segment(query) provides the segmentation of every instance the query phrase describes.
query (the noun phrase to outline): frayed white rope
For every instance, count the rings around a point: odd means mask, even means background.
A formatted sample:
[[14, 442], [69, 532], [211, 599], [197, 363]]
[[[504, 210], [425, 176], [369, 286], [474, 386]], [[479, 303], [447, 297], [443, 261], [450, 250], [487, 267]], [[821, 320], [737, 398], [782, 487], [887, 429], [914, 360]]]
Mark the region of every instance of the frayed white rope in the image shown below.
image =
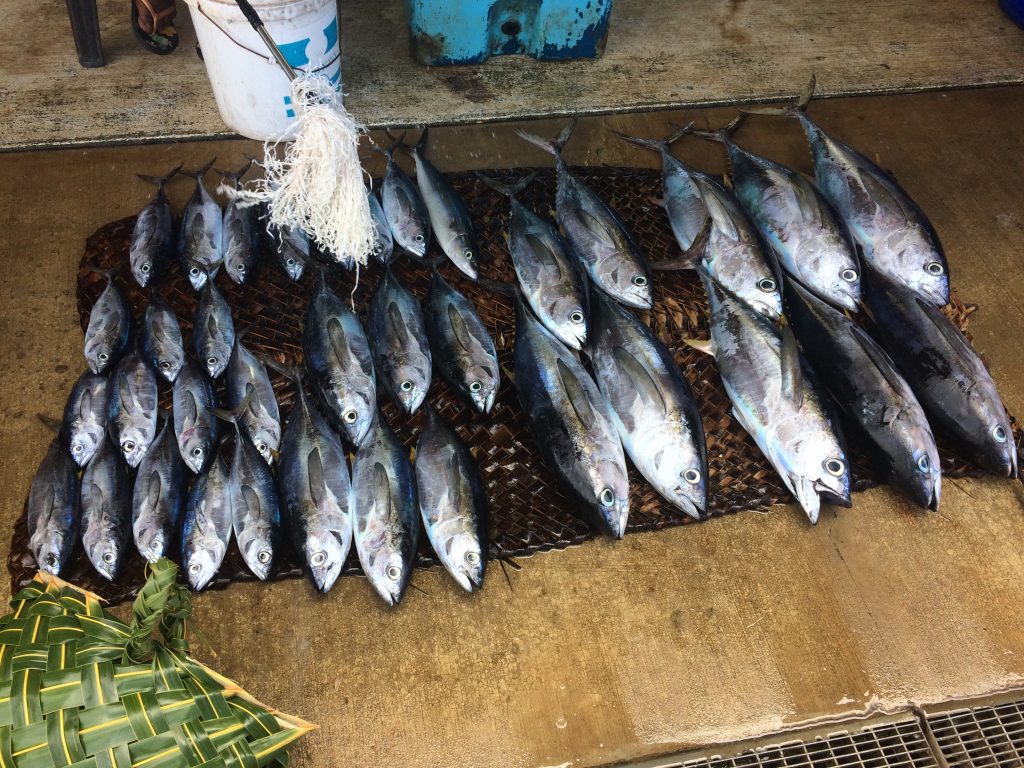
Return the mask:
[[330, 255], [339, 261], [348, 255], [360, 264], [365, 264], [375, 240], [362, 169], [358, 155], [359, 140], [365, 129], [344, 108], [341, 94], [325, 76], [305, 73], [291, 83], [293, 109], [296, 113], [295, 139], [285, 146], [283, 157], [278, 154], [279, 140], [265, 143], [264, 178], [251, 181], [236, 194], [239, 204], [246, 205], [269, 202], [270, 224], [280, 229], [287, 227], [300, 227]]

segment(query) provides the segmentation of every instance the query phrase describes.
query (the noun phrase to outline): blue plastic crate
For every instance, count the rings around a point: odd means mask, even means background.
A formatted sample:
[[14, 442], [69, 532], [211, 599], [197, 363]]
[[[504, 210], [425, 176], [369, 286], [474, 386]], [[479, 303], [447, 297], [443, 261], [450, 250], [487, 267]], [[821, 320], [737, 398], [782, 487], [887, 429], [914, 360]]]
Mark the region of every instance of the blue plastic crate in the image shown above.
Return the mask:
[[603, 51], [613, 0], [407, 0], [413, 54], [420, 62], [430, 65], [445, 65], [479, 63], [493, 55], [528, 54], [542, 60], [561, 60], [598, 57]]

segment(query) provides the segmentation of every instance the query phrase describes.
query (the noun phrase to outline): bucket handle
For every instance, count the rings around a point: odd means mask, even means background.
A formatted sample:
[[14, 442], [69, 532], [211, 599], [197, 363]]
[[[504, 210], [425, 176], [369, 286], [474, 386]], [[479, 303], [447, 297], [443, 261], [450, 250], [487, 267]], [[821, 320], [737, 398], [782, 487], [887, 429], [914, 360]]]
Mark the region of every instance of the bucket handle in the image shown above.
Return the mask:
[[[215, 20], [204, 11], [201, 3], [197, 2], [196, 6], [200, 14], [205, 18], [236, 46], [262, 59], [268, 59], [266, 55], [247, 46], [237, 40]], [[340, 39], [339, 41], [339, 50], [337, 54], [326, 63], [312, 70], [313, 73], [322, 71], [333, 65], [340, 57]], [[294, 67], [295, 71], [305, 74], [308, 70], [298, 67]]]

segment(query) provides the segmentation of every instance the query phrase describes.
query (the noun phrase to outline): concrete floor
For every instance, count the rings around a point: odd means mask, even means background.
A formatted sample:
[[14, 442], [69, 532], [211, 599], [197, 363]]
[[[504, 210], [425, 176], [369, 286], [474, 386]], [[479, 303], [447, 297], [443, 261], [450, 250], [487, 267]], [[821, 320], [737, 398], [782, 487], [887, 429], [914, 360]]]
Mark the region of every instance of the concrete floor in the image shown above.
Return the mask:
[[[322, 725], [297, 751], [295, 765], [538, 766], [595, 765], [747, 737], [814, 720], [974, 695], [1024, 684], [1024, 493], [1019, 483], [987, 478], [946, 483], [941, 514], [922, 514], [885, 488], [856, 496], [854, 509], [827, 513], [815, 528], [794, 507], [735, 515], [700, 525], [586, 545], [525, 560], [508, 585], [496, 569], [483, 593], [466, 597], [440, 572], [421, 572], [399, 610], [386, 611], [362, 579], [344, 578], [328, 596], [317, 596], [306, 582], [242, 586], [196, 598], [196, 617], [214, 650], [195, 646], [198, 655], [269, 703]], [[136, 211], [150, 191], [133, 173], [158, 171], [182, 162], [194, 166], [215, 154], [230, 166], [252, 143], [225, 141], [0, 155], [0, 306], [0, 419], [5, 455], [0, 530], [7, 530], [20, 512], [34, 469], [51, 437], [34, 414], [57, 414], [83, 364], [73, 287], [84, 238], [102, 224]], [[1024, 175], [1024, 88], [1005, 88], [940, 94], [832, 100], [811, 107], [818, 121], [855, 146], [872, 149], [930, 214], [945, 242], [959, 295], [982, 306], [971, 322], [976, 344], [986, 353], [1009, 410], [1024, 414], [1024, 384], [1019, 377], [1024, 209], [1019, 181]], [[544, 156], [513, 138], [511, 125], [441, 129], [432, 132], [432, 156], [442, 168], [458, 169], [546, 163]], [[656, 158], [615, 141], [609, 128], [650, 135], [665, 133], [668, 120], [725, 121], [728, 112], [616, 116], [583, 120], [567, 154], [571, 163], [648, 164]], [[807, 170], [810, 162], [795, 125], [762, 119], [743, 129], [740, 139], [754, 149]], [[679, 146], [680, 154], [707, 168], [721, 168], [717, 147], [694, 140]], [[558, 124], [541, 121], [530, 130], [552, 133]], [[174, 187], [179, 203], [188, 184]]]

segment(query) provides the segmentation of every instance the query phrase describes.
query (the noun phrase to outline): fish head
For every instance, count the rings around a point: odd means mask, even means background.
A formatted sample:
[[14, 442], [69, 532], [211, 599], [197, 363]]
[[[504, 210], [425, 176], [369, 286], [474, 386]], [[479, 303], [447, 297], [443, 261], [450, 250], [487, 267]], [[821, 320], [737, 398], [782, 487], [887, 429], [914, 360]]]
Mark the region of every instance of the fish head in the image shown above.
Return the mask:
[[138, 532], [136, 536], [136, 545], [139, 552], [148, 562], [154, 563], [165, 555], [168, 546], [167, 537], [163, 529], [159, 527], [155, 527], [151, 529], [145, 529]]
[[147, 255], [136, 256], [133, 248], [130, 254], [130, 264], [132, 274], [139, 286], [144, 288], [148, 287], [154, 275], [155, 271], [153, 261]]
[[173, 383], [180, 372], [184, 362], [183, 356], [176, 358], [167, 357], [155, 360], [157, 372], [168, 382]]
[[272, 440], [270, 435], [266, 434], [264, 430], [260, 430], [253, 434], [252, 442], [257, 451], [263, 459], [269, 465], [273, 465], [276, 451], [279, 443], [279, 439]]
[[362, 396], [358, 396], [343, 404], [340, 410], [340, 419], [342, 430], [346, 439], [353, 445], [358, 447], [362, 443], [374, 421], [375, 415], [375, 405]]
[[186, 465], [193, 473], [198, 474], [202, 472], [206, 465], [209, 454], [204, 444], [204, 442], [198, 439], [191, 439], [183, 446], [182, 457]]
[[97, 572], [108, 580], [113, 581], [119, 576], [126, 552], [118, 538], [113, 536], [101, 536], [88, 544], [83, 540], [87, 555]]
[[653, 300], [650, 276], [642, 269], [628, 262], [624, 264], [620, 261], [614, 264], [614, 268], [609, 271], [601, 271], [598, 266], [599, 274], [595, 275], [595, 283], [618, 301], [631, 307], [646, 310], [653, 306]]
[[30, 547], [35, 557], [39, 569], [58, 576], [66, 565], [74, 542], [73, 534], [62, 526], [48, 525], [39, 525], [30, 540]]
[[745, 287], [739, 297], [751, 306], [759, 313], [774, 322], [779, 320], [782, 315], [782, 298], [779, 284], [775, 276], [771, 274], [765, 274], [755, 277], [751, 284]]
[[934, 306], [943, 306], [949, 303], [950, 295], [949, 275], [946, 260], [941, 251], [927, 242], [922, 242], [920, 248], [915, 250], [917, 256], [916, 260], [920, 267], [909, 275], [910, 287]]
[[301, 279], [305, 269], [305, 262], [299, 258], [291, 249], [286, 249], [280, 256], [281, 265], [290, 279], [297, 282]]
[[459, 585], [467, 592], [471, 593], [476, 589], [480, 589], [483, 583], [486, 561], [479, 542], [474, 536], [465, 533], [461, 533], [454, 536], [447, 544], [447, 556], [450, 573]]
[[448, 252], [453, 263], [465, 274], [472, 279], [477, 280], [480, 256], [472, 235], [464, 233], [459, 233], [454, 236], [449, 244]]
[[497, 395], [498, 383], [497, 377], [489, 368], [482, 366], [475, 366], [466, 374], [465, 386], [467, 394], [474, 407], [482, 414], [489, 414], [493, 406]]
[[214, 537], [203, 541], [203, 546], [193, 548], [187, 552], [183, 552], [183, 564], [189, 583], [195, 591], [200, 591], [206, 588], [217, 572], [223, 559], [226, 549], [223, 543]]
[[244, 259], [239, 258], [226, 261], [226, 270], [230, 278], [238, 284], [244, 284], [249, 275], [248, 265]]
[[341, 572], [349, 550], [347, 531], [330, 530], [314, 531], [307, 531], [306, 541], [303, 546], [303, 552], [313, 581], [319, 591], [325, 593], [330, 591]]
[[111, 334], [106, 332], [102, 332], [87, 337], [84, 349], [84, 355], [91, 373], [101, 374], [107, 371], [115, 360], [114, 340]]
[[842, 265], [832, 280], [827, 300], [853, 313], [857, 313], [860, 308], [861, 289], [860, 284], [860, 272], [856, 262]]
[[394, 372], [397, 383], [395, 387], [396, 398], [403, 409], [408, 414], [414, 414], [423, 403], [430, 385], [429, 372], [425, 372], [416, 366], [410, 365], [402, 365], [397, 367]]
[[820, 439], [813, 433], [790, 444], [788, 453], [795, 458], [785, 477], [788, 486], [812, 524], [817, 523], [822, 499], [844, 506], [851, 506], [851, 483], [848, 460], [833, 439]]
[[200, 291], [207, 283], [209, 279], [208, 273], [197, 263], [189, 261], [185, 265], [188, 278], [192, 288], [196, 291]]
[[406, 558], [400, 550], [384, 547], [378, 551], [369, 564], [369, 570], [367, 575], [372, 585], [384, 601], [390, 606], [395, 606], [400, 602], [411, 576], [412, 564], [411, 558]]
[[227, 366], [230, 357], [222, 355], [214, 345], [207, 345], [205, 357], [203, 359], [203, 366], [210, 378], [215, 379], [223, 373]]
[[92, 458], [95, 454], [103, 437], [102, 431], [94, 432], [90, 430], [78, 430], [74, 436], [69, 442], [69, 448], [71, 456], [77, 466], [84, 467]]
[[975, 449], [978, 461], [992, 472], [1013, 478], [1018, 477], [1018, 456], [1013, 431], [998, 396], [978, 396], [979, 392], [971, 391], [971, 408], [977, 416], [979, 423], [984, 425], [984, 432], [976, 436], [976, 444]]
[[586, 342], [588, 330], [586, 309], [576, 295], [572, 293], [568, 293], [554, 300], [548, 309], [548, 313], [551, 321], [550, 329], [562, 342], [573, 349], [578, 350], [582, 349]]
[[940, 459], [931, 429], [922, 413], [905, 408], [890, 420], [889, 428], [893, 435], [905, 449], [891, 459], [891, 473], [894, 481], [914, 499], [923, 508], [938, 510], [941, 490], [941, 470]]
[[620, 539], [624, 536], [629, 512], [629, 484], [624, 466], [617, 461], [605, 460], [594, 463], [588, 471], [594, 508], [607, 532], [616, 539]]
[[138, 467], [150, 446], [140, 430], [131, 426], [127, 426], [121, 430], [120, 435], [119, 446], [126, 463], [133, 469]]
[[275, 557], [274, 537], [269, 527], [256, 525], [257, 526], [249, 526], [248, 535], [242, 537], [236, 536], [245, 562], [255, 576], [259, 579], [264, 581], [268, 579], [274, 567]]

